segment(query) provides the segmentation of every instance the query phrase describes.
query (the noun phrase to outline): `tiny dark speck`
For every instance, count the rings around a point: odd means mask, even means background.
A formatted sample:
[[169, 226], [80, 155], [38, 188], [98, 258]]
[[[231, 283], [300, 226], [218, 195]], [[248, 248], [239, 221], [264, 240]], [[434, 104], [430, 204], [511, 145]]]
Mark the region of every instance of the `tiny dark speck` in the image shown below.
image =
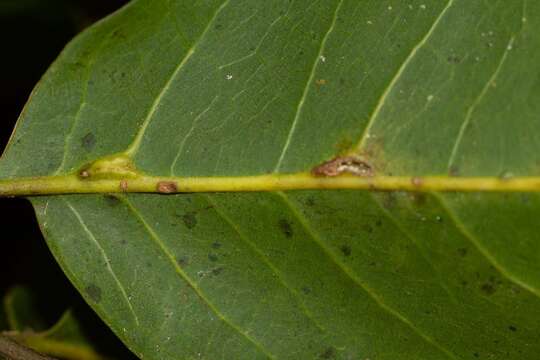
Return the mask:
[[213, 269], [212, 268], [212, 273], [214, 276], [218, 276], [219, 275], [223, 272], [223, 268], [222, 267], [218, 267]]
[[478, 353], [474, 353], [473, 356], [477, 358], [479, 357], [479, 354]]
[[496, 291], [496, 289], [492, 284], [486, 283], [481, 286], [481, 290], [487, 295], [491, 295], [495, 293]]
[[456, 251], [458, 251], [458, 253], [461, 257], [465, 257], [467, 255], [468, 251], [468, 249], [466, 248], [460, 248]]
[[107, 194], [103, 196], [107, 204], [112, 207], [116, 206], [120, 204], [120, 199], [114, 195], [110, 194]]
[[102, 293], [101, 288], [97, 286], [94, 284], [89, 284], [85, 289], [85, 291], [89, 297], [93, 302], [98, 303], [100, 302], [102, 297]]
[[515, 326], [511, 325], [508, 327], [509, 330], [513, 332], [517, 331], [517, 328]]
[[177, 258], [177, 262], [181, 267], [184, 266], [189, 265], [189, 257], [185, 256], [180, 256], [182, 257]]
[[82, 147], [88, 152], [94, 149], [96, 143], [96, 139], [93, 133], [90, 132], [86, 134], [81, 140]]
[[325, 359], [331, 359], [335, 358], [336, 353], [334, 348], [330, 347], [331, 348], [327, 348], [320, 356], [320, 358]]
[[222, 244], [220, 242], [216, 241], [214, 242], [213, 242], [211, 246], [212, 246], [213, 249], [218, 249], [222, 247]]
[[214, 253], [210, 253], [209, 255], [208, 253], [208, 259], [213, 262], [216, 262], [218, 260], [218, 256], [215, 254]]
[[193, 229], [197, 224], [197, 219], [194, 213], [189, 212], [189, 213], [184, 214], [182, 217], [182, 219], [185, 225], [188, 229]]
[[352, 251], [350, 247], [351, 246], [346, 245], [342, 245], [340, 248], [340, 249], [344, 256], [348, 256], [347, 257], [351, 255]]
[[279, 226], [281, 231], [287, 238], [291, 238], [293, 235], [293, 231], [291, 223], [288, 220], [284, 219], [280, 219], [279, 222]]

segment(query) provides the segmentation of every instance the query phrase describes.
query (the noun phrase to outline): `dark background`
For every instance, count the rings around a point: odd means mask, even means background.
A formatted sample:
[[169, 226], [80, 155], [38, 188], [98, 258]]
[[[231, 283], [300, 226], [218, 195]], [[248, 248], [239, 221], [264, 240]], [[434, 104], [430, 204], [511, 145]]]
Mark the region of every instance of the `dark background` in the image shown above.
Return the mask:
[[[0, 0], [0, 147], [4, 149], [18, 117], [33, 88], [47, 69], [70, 39], [89, 25], [125, 4], [128, 0]], [[4, 297], [6, 292], [15, 285], [21, 285], [29, 287], [33, 293], [32, 300], [45, 326], [53, 325], [68, 307], [75, 309], [77, 318], [83, 323], [86, 331], [95, 341], [99, 349], [122, 359], [132, 358], [121, 343], [117, 340], [84, 302], [63, 274], [50, 253], [40, 232], [30, 203], [24, 199], [0, 199], [0, 302]]]

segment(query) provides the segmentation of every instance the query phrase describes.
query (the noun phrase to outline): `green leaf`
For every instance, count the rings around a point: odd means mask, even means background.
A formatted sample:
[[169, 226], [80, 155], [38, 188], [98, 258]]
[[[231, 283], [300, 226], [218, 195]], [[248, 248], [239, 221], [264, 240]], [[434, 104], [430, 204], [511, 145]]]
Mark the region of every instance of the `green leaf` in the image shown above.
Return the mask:
[[6, 315], [7, 322], [9, 330], [21, 332], [30, 331], [40, 331], [46, 329], [48, 324], [39, 311], [34, 292], [29, 288], [22, 286], [17, 286], [10, 289], [5, 296], [3, 300], [3, 311]]
[[77, 305], [63, 312], [62, 316], [51, 326], [48, 320], [44, 318], [43, 309], [38, 302], [39, 298], [34, 290], [24, 286], [18, 286], [13, 288], [6, 294], [1, 311], [6, 314], [6, 325], [1, 328], [3, 334], [23, 345], [40, 353], [49, 355], [64, 359], [82, 360], [127, 359], [131, 358], [131, 354], [118, 345], [116, 338], [106, 330], [96, 317], [84, 307]]
[[[338, 155], [357, 155], [379, 175], [422, 176], [430, 175], [508, 177], [539, 176], [540, 32], [540, 3], [529, 1], [293, 1], [185, 1], [137, 0], [78, 36], [54, 63], [31, 97], [0, 165], [4, 179], [77, 173], [93, 161], [117, 154], [127, 155], [139, 172], [157, 176], [246, 176], [273, 173], [303, 173]], [[540, 353], [540, 246], [538, 241], [540, 200], [536, 193], [495, 194], [372, 192], [342, 190], [180, 195], [69, 195], [32, 198], [47, 243], [70, 279], [96, 311], [136, 354], [147, 359], [289, 358], [364, 359], [533, 359]]]
[[60, 357], [63, 359], [86, 360], [103, 360], [108, 358], [98, 353], [92, 343], [92, 337], [87, 334], [85, 334], [79, 323], [79, 319], [76, 318], [71, 310], [68, 310], [54, 326], [46, 331], [40, 332], [25, 331], [21, 332], [10, 332], [9, 336], [21, 344], [41, 353]]

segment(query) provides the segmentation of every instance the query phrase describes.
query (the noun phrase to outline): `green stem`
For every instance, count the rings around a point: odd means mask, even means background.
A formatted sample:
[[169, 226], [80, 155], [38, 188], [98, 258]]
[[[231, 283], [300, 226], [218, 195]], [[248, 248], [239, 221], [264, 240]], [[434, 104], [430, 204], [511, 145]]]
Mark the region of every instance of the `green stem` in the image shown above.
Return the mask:
[[468, 192], [540, 192], [540, 177], [516, 177], [508, 179], [492, 177], [455, 177], [435, 176], [417, 177], [395, 176], [383, 176], [363, 177], [348, 175], [343, 175], [332, 177], [317, 176], [307, 173], [227, 177], [166, 177], [139, 175], [130, 175], [123, 178], [115, 174], [109, 177], [104, 175], [95, 178], [78, 175], [71, 175], [0, 180], [0, 196], [22, 196], [64, 194], [105, 193], [167, 193], [214, 192], [253, 192], [268, 191], [345, 189], [391, 191], [408, 191], [421, 192], [436, 191], [447, 192], [451, 191]]

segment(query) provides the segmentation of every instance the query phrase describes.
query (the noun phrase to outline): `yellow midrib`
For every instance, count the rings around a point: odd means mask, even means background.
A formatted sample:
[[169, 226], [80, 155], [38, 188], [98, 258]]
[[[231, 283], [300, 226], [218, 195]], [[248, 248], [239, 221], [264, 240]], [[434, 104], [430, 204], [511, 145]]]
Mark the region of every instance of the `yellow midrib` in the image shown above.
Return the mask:
[[0, 180], [0, 196], [19, 196], [82, 193], [113, 193], [117, 192], [144, 193], [225, 192], [254, 192], [300, 190], [358, 190], [435, 192], [540, 192], [540, 176], [506, 178], [494, 177], [460, 177], [438, 176], [413, 177], [409, 176], [384, 176], [362, 177], [345, 174], [333, 177], [316, 176], [309, 173], [296, 173], [294, 174], [280, 174], [222, 177], [167, 177], [138, 174], [123, 178], [117, 174], [101, 174], [96, 178], [82, 177], [78, 174]]

